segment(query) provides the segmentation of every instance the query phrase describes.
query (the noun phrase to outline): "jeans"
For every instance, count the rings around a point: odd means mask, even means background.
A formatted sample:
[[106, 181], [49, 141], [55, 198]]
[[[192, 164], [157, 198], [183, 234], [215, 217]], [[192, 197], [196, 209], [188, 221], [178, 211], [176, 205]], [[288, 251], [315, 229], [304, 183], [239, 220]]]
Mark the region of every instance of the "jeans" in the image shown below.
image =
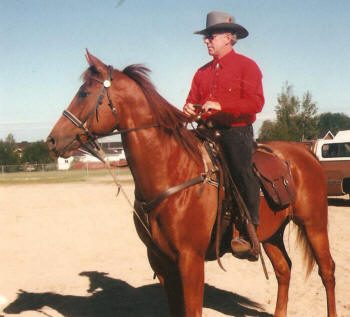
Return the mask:
[[259, 224], [259, 198], [260, 186], [258, 180], [254, 174], [252, 168], [252, 155], [254, 150], [253, 129], [252, 125], [247, 126], [233, 127], [220, 130], [221, 134], [221, 143], [228, 166], [232, 177], [250, 213], [253, 224]]

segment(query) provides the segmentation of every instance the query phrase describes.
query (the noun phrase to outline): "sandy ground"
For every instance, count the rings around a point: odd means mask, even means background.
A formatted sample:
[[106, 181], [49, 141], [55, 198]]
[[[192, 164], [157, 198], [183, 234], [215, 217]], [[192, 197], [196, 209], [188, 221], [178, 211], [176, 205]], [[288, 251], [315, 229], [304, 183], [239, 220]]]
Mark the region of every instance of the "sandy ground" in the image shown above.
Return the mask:
[[[0, 187], [0, 222], [2, 226], [0, 232], [0, 316], [102, 317], [123, 316], [168, 316], [164, 293], [155, 280], [147, 260], [145, 247], [138, 238], [133, 225], [130, 207], [122, 196], [115, 198], [115, 189], [111, 183], [80, 183], [37, 185], [13, 185]], [[267, 263], [270, 280], [265, 280], [260, 264], [237, 260], [228, 254], [222, 260], [227, 272], [223, 272], [215, 261], [206, 264], [206, 280], [204, 316], [270, 316], [273, 312], [277, 286], [270, 262]], [[336, 272], [337, 284], [336, 288], [338, 316], [350, 316], [350, 261], [349, 250], [350, 238], [349, 231], [350, 203], [334, 201], [329, 208], [329, 228], [332, 251], [337, 267]], [[304, 279], [304, 271], [300, 253], [294, 247], [294, 230], [287, 228], [285, 238], [293, 263], [293, 269], [288, 312], [290, 316], [326, 316], [326, 301], [323, 286], [315, 268], [308, 280]], [[133, 187], [126, 184], [125, 189], [129, 196], [133, 197]], [[10, 312], [2, 312], [10, 304]]]

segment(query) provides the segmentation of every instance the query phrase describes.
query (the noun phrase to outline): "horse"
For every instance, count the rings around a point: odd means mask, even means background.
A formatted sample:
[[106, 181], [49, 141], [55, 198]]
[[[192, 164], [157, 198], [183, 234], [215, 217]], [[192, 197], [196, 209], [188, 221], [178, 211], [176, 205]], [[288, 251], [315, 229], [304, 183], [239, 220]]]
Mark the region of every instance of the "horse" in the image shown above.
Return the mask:
[[[121, 133], [122, 141], [128, 163], [135, 183], [135, 201], [152, 202], [167, 190], [198, 178], [204, 171], [204, 164], [199, 150], [198, 141], [186, 127], [187, 117], [159, 94], [149, 78], [149, 70], [140, 64], [130, 65], [121, 71], [105, 64], [86, 50], [86, 57], [89, 67], [82, 75], [83, 83], [68, 107], [55, 124], [46, 141], [50, 152], [54, 156], [69, 157], [78, 147], [91, 148], [91, 141], [100, 136], [108, 135], [117, 130]], [[204, 281], [204, 266], [207, 251], [215, 225], [218, 202], [217, 188], [205, 180], [193, 183], [152, 205], [151, 210], [145, 215], [133, 216], [138, 235], [146, 246], [149, 263], [166, 292], [171, 316], [202, 316]], [[278, 290], [274, 316], [286, 316], [291, 269], [291, 261], [286, 251], [283, 241], [283, 234], [286, 226], [291, 220], [298, 226], [298, 244], [304, 249], [307, 272], [311, 271], [315, 262], [318, 264], [320, 276], [326, 291], [328, 317], [336, 317], [335, 290], [335, 264], [331, 256], [327, 228], [328, 210], [325, 178], [320, 165], [314, 155], [301, 144], [276, 141], [268, 144], [279, 157], [289, 161], [296, 189], [296, 198], [291, 206], [277, 213], [272, 211], [263, 198], [260, 204], [260, 223], [257, 230], [257, 234], [268, 257], [272, 264], [278, 284]], [[149, 226], [149, 235], [145, 229], [145, 223]]]

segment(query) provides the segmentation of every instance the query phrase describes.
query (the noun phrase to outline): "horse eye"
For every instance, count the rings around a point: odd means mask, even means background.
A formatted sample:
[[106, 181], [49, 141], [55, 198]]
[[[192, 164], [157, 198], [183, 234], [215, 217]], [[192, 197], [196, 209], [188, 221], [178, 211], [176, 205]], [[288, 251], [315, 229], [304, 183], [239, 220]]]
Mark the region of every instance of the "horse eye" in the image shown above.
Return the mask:
[[78, 97], [80, 98], [84, 98], [87, 97], [87, 96], [89, 93], [85, 91], [81, 91], [78, 93]]

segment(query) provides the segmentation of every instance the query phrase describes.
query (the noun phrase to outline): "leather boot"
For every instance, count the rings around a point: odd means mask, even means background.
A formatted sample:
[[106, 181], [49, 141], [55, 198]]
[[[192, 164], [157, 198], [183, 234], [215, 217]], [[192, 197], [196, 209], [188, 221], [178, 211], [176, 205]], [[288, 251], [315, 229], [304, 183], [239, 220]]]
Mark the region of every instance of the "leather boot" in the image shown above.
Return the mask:
[[[249, 234], [245, 232], [246, 233], [242, 234], [238, 237], [232, 239], [231, 242], [231, 248], [233, 256], [240, 259], [246, 259], [250, 261], [257, 261], [259, 258], [259, 242], [257, 239], [256, 235], [256, 231], [257, 225], [254, 225], [248, 224], [246, 230], [247, 228], [247, 232], [250, 231]], [[255, 241], [249, 242], [251, 241], [250, 236], [253, 236], [253, 240], [257, 240]]]

